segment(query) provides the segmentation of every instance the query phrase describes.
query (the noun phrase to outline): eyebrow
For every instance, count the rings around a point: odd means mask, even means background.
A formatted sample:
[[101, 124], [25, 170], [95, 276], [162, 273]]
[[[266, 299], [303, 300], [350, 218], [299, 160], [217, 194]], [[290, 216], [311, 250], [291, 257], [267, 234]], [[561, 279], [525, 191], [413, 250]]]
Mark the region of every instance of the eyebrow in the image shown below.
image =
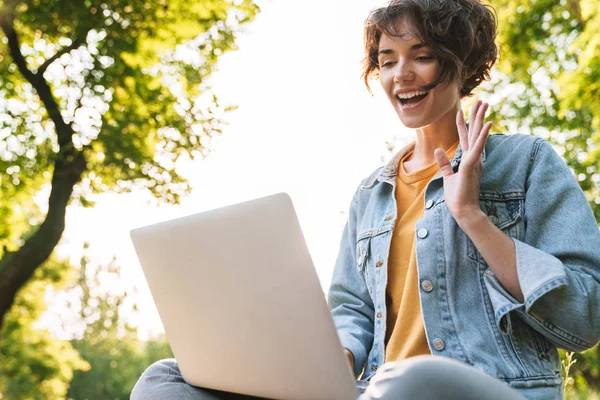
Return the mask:
[[[425, 47], [426, 46], [422, 43], [418, 43], [416, 44], [415, 44], [410, 47], [410, 51], [413, 51], [418, 50]], [[378, 55], [387, 54], [392, 54], [395, 52], [391, 49], [380, 49], [378, 53]]]

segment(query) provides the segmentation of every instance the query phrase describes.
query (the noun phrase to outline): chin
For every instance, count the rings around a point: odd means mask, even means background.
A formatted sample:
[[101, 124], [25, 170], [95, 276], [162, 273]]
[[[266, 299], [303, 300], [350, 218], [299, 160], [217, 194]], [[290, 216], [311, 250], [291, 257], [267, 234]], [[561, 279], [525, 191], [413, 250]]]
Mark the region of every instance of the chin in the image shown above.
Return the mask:
[[401, 112], [398, 112], [399, 119], [403, 126], [410, 129], [416, 129], [421, 128], [430, 124], [430, 121], [427, 121], [422, 118], [418, 117], [410, 117], [408, 118], [402, 115]]
[[410, 122], [401, 121], [404, 127], [411, 129], [417, 129], [426, 126], [426, 124], [415, 122], [412, 123]]

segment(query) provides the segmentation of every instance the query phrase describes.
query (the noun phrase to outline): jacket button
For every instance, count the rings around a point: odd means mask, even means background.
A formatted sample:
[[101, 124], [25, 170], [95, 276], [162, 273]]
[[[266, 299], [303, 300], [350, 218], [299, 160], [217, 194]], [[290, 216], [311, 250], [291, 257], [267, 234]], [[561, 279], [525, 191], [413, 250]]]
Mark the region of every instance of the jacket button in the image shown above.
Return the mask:
[[376, 314], [377, 318], [382, 318], [382, 314], [383, 313], [379, 312]]
[[384, 263], [382, 261], [378, 261], [380, 262], [377, 262], [375, 266], [378, 267], [384, 266], [383, 265]]
[[430, 209], [433, 205], [434, 204], [433, 199], [432, 201], [431, 199], [427, 201], [425, 205], [426, 209]]
[[377, 365], [373, 365], [372, 368], [374, 371], [377, 371], [378, 367]]
[[440, 351], [444, 349], [445, 348], [445, 344], [443, 340], [439, 338], [437, 338], [432, 341], [433, 346], [435, 350]]
[[428, 233], [427, 229], [423, 228], [420, 228], [417, 232], [417, 236], [422, 239], [425, 239], [423, 238], [427, 237]]
[[499, 221], [498, 217], [494, 215], [490, 215], [488, 218], [490, 221], [491, 222], [495, 225], [497, 225]]
[[388, 221], [393, 219], [393, 216], [389, 216], [385, 218], [384, 221]]
[[424, 280], [421, 284], [421, 288], [426, 292], [430, 292], [433, 290], [433, 286], [432, 282], [428, 280]]

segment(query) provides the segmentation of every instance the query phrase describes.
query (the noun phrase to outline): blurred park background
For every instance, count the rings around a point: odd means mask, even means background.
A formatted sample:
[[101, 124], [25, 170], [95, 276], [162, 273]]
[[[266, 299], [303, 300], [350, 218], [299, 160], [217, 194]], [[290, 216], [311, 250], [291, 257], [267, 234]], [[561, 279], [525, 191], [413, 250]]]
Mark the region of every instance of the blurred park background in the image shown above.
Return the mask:
[[[372, 97], [361, 83], [362, 24], [370, 9], [387, 4], [385, 0], [129, 0], [0, 0], [0, 399], [127, 399], [138, 376], [152, 362], [172, 355], [127, 233], [132, 228], [281, 191], [291, 194], [324, 290], [328, 287], [349, 201], [358, 182], [411, 139], [376, 86]], [[496, 0], [501, 56], [491, 79], [476, 94], [492, 104], [493, 131], [530, 133], [549, 139], [572, 169], [600, 223], [600, 0]], [[574, 355], [567, 395], [573, 399], [598, 399], [600, 391], [600, 348]]]

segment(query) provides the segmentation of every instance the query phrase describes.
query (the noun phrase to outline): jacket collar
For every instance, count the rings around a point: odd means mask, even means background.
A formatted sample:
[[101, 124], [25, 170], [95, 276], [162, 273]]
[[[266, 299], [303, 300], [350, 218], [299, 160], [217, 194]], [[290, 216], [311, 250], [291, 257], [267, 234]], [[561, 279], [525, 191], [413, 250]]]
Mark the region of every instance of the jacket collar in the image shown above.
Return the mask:
[[[361, 187], [363, 189], [371, 189], [379, 182], [386, 182], [395, 185], [395, 181], [398, 174], [398, 170], [400, 161], [404, 156], [415, 148], [415, 142], [413, 141], [405, 146], [397, 152], [385, 166], [379, 169], [369, 177], [367, 178], [365, 182]], [[462, 151], [460, 143], [451, 162], [452, 169], [454, 169], [459, 165], [462, 157]], [[486, 162], [486, 152], [485, 145], [482, 154], [482, 161]], [[441, 174], [439, 173], [432, 179], [436, 179]]]

